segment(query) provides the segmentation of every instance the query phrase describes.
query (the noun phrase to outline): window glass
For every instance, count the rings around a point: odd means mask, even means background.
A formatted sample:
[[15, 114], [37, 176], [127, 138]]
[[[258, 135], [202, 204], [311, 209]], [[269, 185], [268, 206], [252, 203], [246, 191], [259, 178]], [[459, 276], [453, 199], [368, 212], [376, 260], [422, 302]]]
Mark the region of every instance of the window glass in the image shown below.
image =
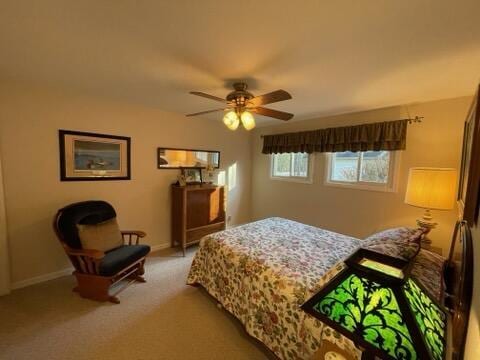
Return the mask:
[[272, 169], [271, 176], [275, 178], [291, 178], [308, 179], [310, 175], [309, 172], [309, 163], [310, 159], [309, 154], [305, 153], [285, 153], [283, 154], [272, 154]]
[[395, 159], [394, 152], [386, 151], [366, 151], [364, 152], [341, 152], [328, 154], [330, 160], [329, 163], [330, 168], [327, 173], [327, 182], [358, 186], [368, 188], [383, 186], [384, 189], [389, 190], [393, 189], [393, 174], [391, 173], [394, 169], [393, 163]]
[[286, 153], [282, 154], [277, 154], [273, 155], [274, 157], [273, 175], [276, 176], [290, 176], [291, 158], [291, 154], [289, 153]]
[[331, 180], [337, 181], [348, 182], [356, 182], [358, 178], [358, 166], [360, 155], [360, 153], [348, 152], [341, 152], [337, 153], [332, 153], [332, 161]]
[[390, 158], [390, 153], [387, 151], [368, 151], [362, 153], [361, 169], [360, 174], [360, 181], [367, 182], [372, 182], [385, 184], [388, 183], [388, 179]]
[[306, 153], [296, 153], [292, 154], [292, 176], [301, 177], [307, 177], [308, 175], [308, 154]]

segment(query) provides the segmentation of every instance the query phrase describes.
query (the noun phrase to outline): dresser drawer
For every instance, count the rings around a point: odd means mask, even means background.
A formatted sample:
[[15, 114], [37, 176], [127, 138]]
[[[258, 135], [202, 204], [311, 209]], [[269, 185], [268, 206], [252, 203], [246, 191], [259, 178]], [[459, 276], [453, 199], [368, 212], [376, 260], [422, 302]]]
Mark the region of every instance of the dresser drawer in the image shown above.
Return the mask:
[[184, 257], [187, 246], [197, 243], [205, 235], [225, 229], [226, 219], [225, 212], [226, 204], [224, 187], [210, 184], [206, 184], [179, 186], [172, 184], [172, 207], [171, 224], [172, 246], [181, 245]]
[[223, 222], [219, 222], [221, 223], [212, 224], [199, 227], [191, 229], [187, 229], [186, 234], [186, 241], [187, 243], [198, 242], [203, 236], [216, 232], [220, 231], [225, 229], [225, 223]]

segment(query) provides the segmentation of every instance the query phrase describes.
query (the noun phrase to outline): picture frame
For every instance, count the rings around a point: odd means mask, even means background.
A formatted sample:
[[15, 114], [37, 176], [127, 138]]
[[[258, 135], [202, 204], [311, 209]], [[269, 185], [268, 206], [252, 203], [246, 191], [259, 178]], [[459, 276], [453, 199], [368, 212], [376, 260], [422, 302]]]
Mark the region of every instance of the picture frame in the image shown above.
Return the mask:
[[59, 137], [60, 163], [60, 181], [94, 181], [117, 180], [131, 180], [131, 137], [66, 130], [61, 129], [58, 133]]
[[467, 221], [470, 226], [478, 223], [480, 186], [480, 103], [479, 99], [480, 85], [469, 111], [464, 126], [464, 133], [462, 150], [461, 167], [459, 182], [458, 199], [458, 205], [462, 219]]
[[181, 175], [184, 176], [185, 182], [187, 185], [190, 184], [202, 184], [202, 168], [199, 167], [195, 168], [190, 167], [188, 168], [181, 168]]

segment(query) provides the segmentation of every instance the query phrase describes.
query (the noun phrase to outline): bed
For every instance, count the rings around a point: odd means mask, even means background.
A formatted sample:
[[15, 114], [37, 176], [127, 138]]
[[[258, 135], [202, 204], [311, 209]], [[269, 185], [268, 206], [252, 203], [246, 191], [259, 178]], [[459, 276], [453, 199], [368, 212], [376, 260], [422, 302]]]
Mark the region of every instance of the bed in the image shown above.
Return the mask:
[[[317, 351], [323, 341], [333, 344], [357, 358], [361, 358], [361, 353], [351, 341], [301, 310], [300, 306], [313, 295], [342, 269], [344, 260], [362, 246], [362, 240], [282, 218], [275, 217], [258, 221], [206, 236], [201, 241], [199, 250], [195, 256], [187, 281], [191, 285], [201, 285], [227, 310], [240, 320], [248, 333], [263, 343], [280, 359], [310, 359]], [[412, 271], [430, 292], [440, 300], [443, 292], [442, 279], [443, 258], [426, 250], [421, 250], [416, 257]]]

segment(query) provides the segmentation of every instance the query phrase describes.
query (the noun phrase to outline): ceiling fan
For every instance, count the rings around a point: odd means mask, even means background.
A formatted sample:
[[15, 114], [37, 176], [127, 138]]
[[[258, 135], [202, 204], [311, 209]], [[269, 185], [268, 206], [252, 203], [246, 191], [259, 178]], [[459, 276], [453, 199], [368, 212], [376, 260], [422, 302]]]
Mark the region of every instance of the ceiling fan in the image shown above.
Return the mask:
[[264, 105], [291, 99], [291, 95], [287, 92], [283, 90], [278, 90], [259, 96], [255, 96], [251, 93], [247, 91], [247, 84], [243, 82], [238, 82], [233, 84], [234, 91], [230, 92], [225, 99], [201, 92], [192, 91], [191, 94], [222, 102], [225, 106], [217, 109], [188, 114], [185, 116], [193, 116], [222, 111], [226, 113], [223, 118], [224, 124], [231, 130], [236, 130], [241, 122], [243, 126], [246, 130], [252, 130], [255, 126], [255, 120], [252, 113], [255, 113], [266, 116], [286, 121], [290, 120], [294, 115], [290, 113], [284, 112], [263, 107], [260, 105]]

